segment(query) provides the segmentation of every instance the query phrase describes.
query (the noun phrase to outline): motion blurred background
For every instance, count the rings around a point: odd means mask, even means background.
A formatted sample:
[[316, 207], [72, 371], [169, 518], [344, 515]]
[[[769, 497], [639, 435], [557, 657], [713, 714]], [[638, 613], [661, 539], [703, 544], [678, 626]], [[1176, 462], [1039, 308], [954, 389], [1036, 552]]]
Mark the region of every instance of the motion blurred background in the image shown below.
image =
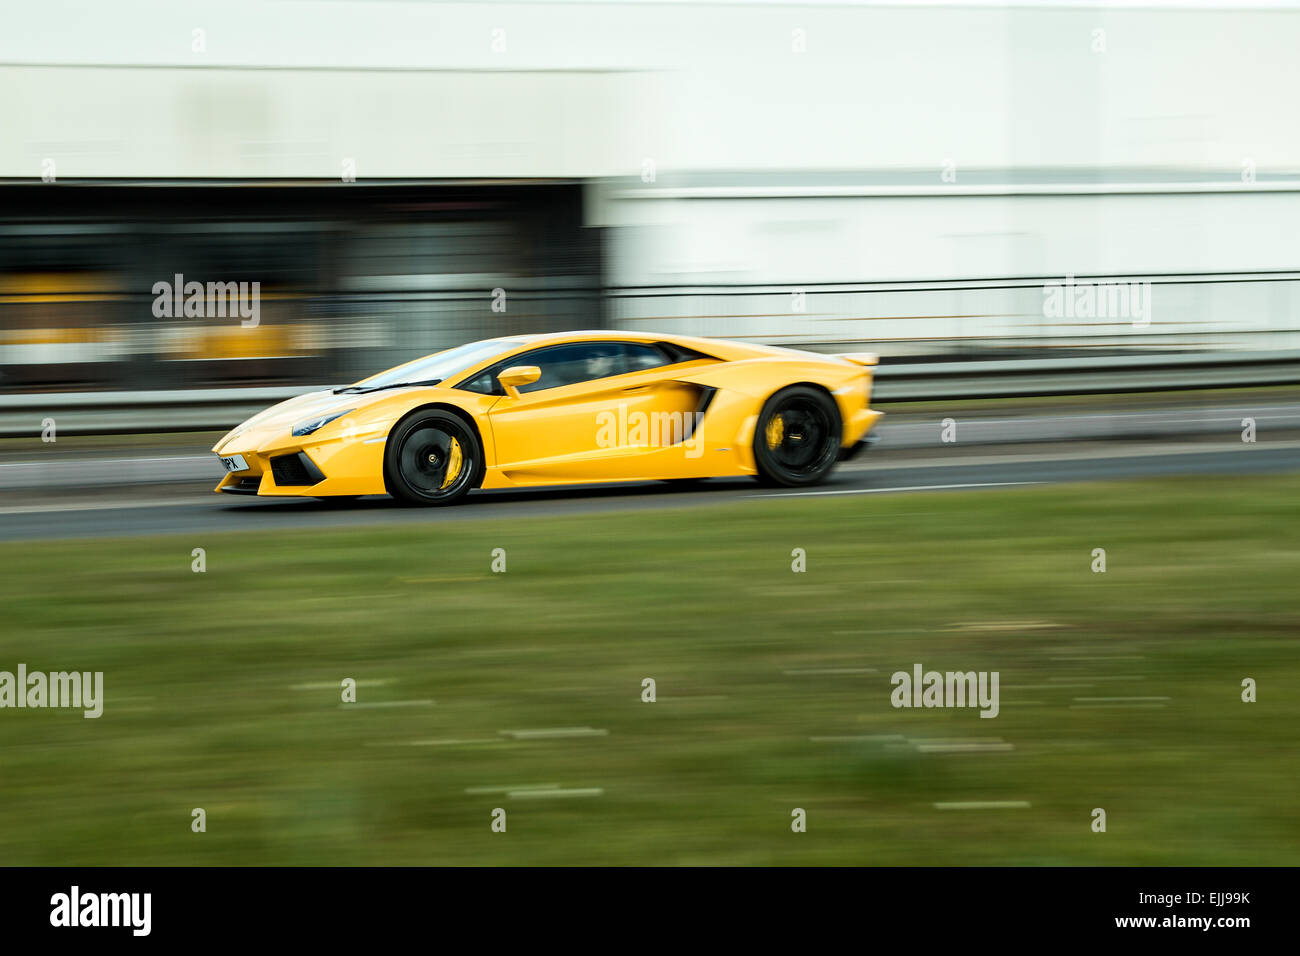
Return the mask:
[[[12, 864], [1294, 864], [1300, 838], [1295, 809], [1300, 460], [1300, 4], [1201, 3], [557, 2], [47, 0], [0, 5], [0, 670], [104, 672], [105, 712], [0, 711], [0, 861]], [[281, 398], [368, 375], [417, 356], [490, 336], [582, 328], [657, 330], [883, 356], [872, 400], [889, 412], [872, 453], [840, 465], [829, 490], [761, 495], [750, 481], [475, 494], [463, 507], [412, 512], [379, 497], [340, 505], [213, 495], [221, 467], [207, 450], [226, 429]], [[889, 676], [917, 665], [1002, 674], [1002, 711], [994, 721], [966, 709], [894, 710]], [[155, 315], [155, 286], [185, 281], [260, 284], [260, 321]], [[1145, 314], [1053, 313], [1047, 294], [1067, 280], [1151, 287]], [[509, 839], [488, 829], [495, 807], [510, 810]], [[341, 678], [357, 679], [357, 705], [340, 703]], [[808, 810], [808, 833], [791, 835], [792, 807]], [[210, 815], [205, 836], [189, 830], [194, 807]], [[1106, 835], [1090, 829], [1094, 807], [1111, 814]], [[640, 698], [645, 677], [659, 681], [653, 707]]]
[[[1225, 4], [830, 4], [567, 2], [258, 2], [51, 2], [7, 8], [0, 46], [0, 392], [300, 386], [346, 382], [421, 354], [496, 334], [603, 326], [710, 335], [831, 350], [868, 344], [890, 361], [1218, 353], [1293, 359], [1300, 348], [1300, 126], [1289, 118], [1300, 95], [1296, 9]], [[152, 286], [179, 273], [188, 280], [261, 282], [262, 316], [256, 329], [226, 320], [154, 317]], [[1149, 326], [1109, 316], [1045, 316], [1043, 285], [1073, 276], [1091, 282], [1151, 282]], [[493, 311], [492, 289], [505, 290], [504, 311]]]

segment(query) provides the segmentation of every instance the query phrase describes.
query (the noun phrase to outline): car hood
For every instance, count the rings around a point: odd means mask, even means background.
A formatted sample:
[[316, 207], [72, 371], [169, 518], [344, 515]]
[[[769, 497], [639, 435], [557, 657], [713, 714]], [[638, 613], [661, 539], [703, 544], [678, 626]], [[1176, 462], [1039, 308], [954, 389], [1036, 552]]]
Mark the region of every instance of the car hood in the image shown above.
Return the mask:
[[351, 410], [355, 414], [394, 396], [413, 389], [428, 390], [439, 386], [413, 386], [408, 388], [391, 388], [369, 393], [351, 393], [337, 394], [331, 389], [307, 393], [276, 404], [253, 416], [231, 430], [214, 446], [213, 451], [220, 454], [223, 450], [238, 451], [244, 446], [257, 445], [286, 436], [294, 425], [313, 418]]

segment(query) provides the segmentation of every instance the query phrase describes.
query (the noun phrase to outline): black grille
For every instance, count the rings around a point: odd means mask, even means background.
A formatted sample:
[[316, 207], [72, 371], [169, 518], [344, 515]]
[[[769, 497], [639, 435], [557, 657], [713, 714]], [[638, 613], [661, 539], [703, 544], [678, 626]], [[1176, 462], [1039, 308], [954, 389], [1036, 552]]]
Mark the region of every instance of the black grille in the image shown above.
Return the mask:
[[261, 476], [249, 476], [238, 479], [235, 483], [223, 486], [221, 490], [226, 493], [235, 494], [256, 495], [260, 486]]
[[325, 477], [311, 460], [302, 452], [296, 454], [271, 457], [270, 462], [274, 482], [278, 486], [309, 486], [319, 483]]

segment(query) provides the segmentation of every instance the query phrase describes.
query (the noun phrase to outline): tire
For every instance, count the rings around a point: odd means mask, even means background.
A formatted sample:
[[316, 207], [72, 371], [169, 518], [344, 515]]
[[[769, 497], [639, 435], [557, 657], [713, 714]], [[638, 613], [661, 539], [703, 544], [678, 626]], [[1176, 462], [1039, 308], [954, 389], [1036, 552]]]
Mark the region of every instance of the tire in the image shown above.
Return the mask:
[[385, 445], [385, 483], [391, 495], [400, 503], [419, 506], [445, 505], [459, 501], [479, 482], [484, 466], [482, 446], [474, 429], [461, 417], [445, 410], [432, 409], [411, 415], [396, 426]]
[[790, 386], [770, 396], [760, 412], [753, 442], [753, 451], [760, 481], [769, 484], [790, 487], [813, 485], [825, 479], [838, 459], [842, 438], [842, 426], [837, 404], [824, 391], [808, 386]]

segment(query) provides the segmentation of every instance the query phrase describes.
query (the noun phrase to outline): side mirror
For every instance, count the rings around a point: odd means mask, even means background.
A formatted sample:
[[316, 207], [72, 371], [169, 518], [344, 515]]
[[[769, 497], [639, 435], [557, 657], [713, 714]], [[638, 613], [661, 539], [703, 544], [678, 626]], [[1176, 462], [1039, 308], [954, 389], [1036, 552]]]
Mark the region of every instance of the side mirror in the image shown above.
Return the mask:
[[520, 398], [519, 387], [535, 383], [541, 378], [541, 369], [537, 366], [513, 366], [502, 371], [498, 376], [498, 380], [509, 398], [516, 399]]

